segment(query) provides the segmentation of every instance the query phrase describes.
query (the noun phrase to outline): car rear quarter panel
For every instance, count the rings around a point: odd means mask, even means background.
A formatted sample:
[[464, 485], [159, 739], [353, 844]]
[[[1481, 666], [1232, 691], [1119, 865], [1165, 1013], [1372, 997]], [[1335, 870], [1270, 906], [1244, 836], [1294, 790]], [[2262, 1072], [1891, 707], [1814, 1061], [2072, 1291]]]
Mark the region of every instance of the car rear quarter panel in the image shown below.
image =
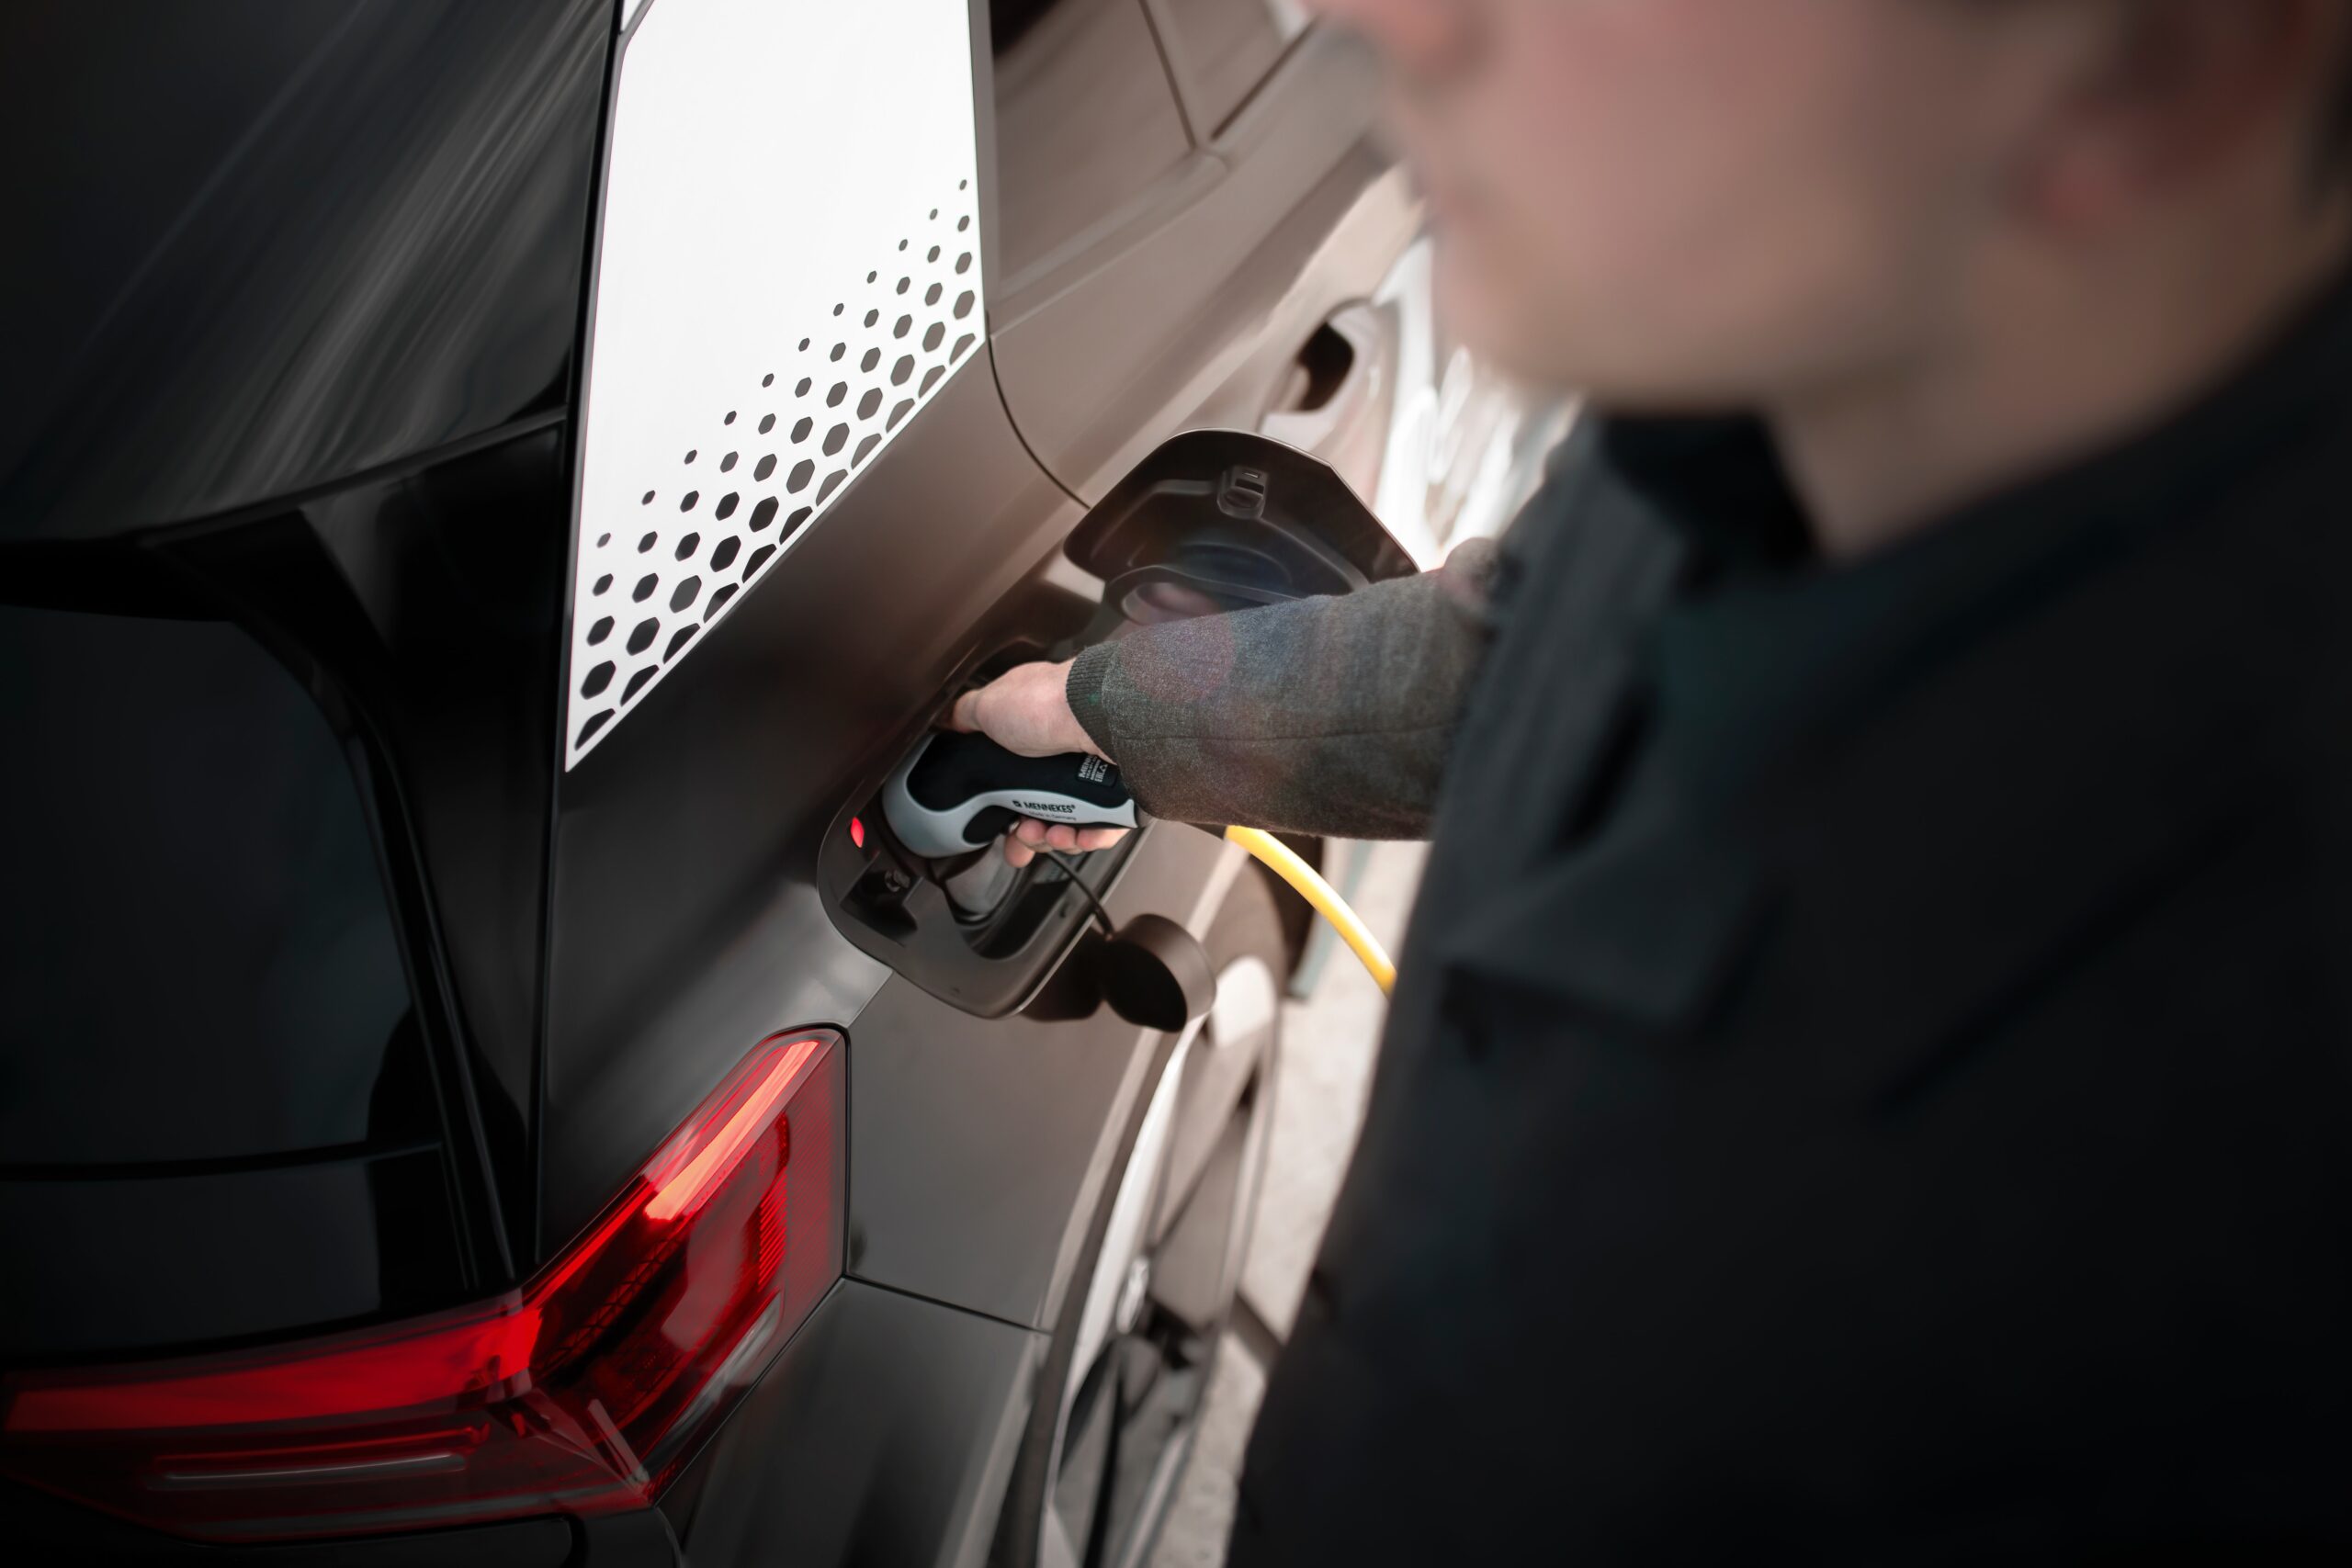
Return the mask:
[[[813, 880], [818, 840], [925, 728], [956, 672], [993, 641], [1015, 635], [1004, 606], [1075, 523], [1076, 511], [1020, 448], [980, 360], [949, 381], [797, 545], [599, 745], [561, 778], [554, 845], [548, 1019], [543, 1101], [546, 1246], [577, 1232], [746, 1049], [774, 1031], [817, 1022], [849, 1026], [851, 1093], [858, 1097], [865, 1037], [857, 1017], [889, 975], [837, 931]], [[853, 1188], [864, 1158], [853, 1144]]]

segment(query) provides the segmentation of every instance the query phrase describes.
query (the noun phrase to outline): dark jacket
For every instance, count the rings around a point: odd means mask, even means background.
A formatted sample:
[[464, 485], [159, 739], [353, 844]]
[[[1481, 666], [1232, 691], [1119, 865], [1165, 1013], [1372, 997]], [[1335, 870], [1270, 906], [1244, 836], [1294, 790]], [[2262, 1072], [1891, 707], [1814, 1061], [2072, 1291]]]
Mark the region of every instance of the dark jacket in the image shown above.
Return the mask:
[[[1234, 1562], [1958, 1562], [2204, 1551], [2222, 1562], [2352, 1544], [2352, 304], [2339, 299], [2207, 404], [2113, 453], [1996, 499], [1850, 568], [1806, 561], [1768, 450], [1752, 428], [1589, 423], [1510, 539], [1495, 578], [1491, 646], [1471, 622], [1472, 694], [1444, 755], [1432, 861], [1411, 925], [1364, 1135], [1250, 1451]], [[1096, 657], [1091, 719], [1147, 803], [1165, 753], [1105, 715], [1125, 669], [1189, 668], [1197, 628]], [[1160, 729], [1216, 733], [1216, 696], [1203, 688]], [[1375, 598], [1261, 618], [1384, 613]], [[1246, 629], [1238, 641], [1280, 658], [1284, 637]]]

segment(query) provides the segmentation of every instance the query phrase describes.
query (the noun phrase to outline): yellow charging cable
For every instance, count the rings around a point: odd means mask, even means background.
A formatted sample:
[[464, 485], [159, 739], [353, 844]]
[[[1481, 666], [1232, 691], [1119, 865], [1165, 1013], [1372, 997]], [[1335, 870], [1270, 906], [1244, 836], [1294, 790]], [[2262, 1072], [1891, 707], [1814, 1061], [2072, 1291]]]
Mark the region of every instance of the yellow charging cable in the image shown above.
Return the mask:
[[1328, 881], [1292, 850], [1263, 830], [1229, 826], [1224, 835], [1227, 840], [1242, 848], [1299, 893], [1333, 928], [1361, 961], [1385, 996], [1393, 992], [1396, 968], [1379, 942]]

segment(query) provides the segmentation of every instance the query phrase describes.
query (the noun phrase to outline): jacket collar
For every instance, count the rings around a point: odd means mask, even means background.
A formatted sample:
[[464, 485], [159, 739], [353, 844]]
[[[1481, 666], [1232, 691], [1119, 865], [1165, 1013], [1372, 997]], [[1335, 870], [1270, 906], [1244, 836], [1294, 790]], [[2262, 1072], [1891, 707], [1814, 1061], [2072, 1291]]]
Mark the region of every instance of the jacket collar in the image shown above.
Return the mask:
[[[1627, 667], [1623, 683], [1649, 710], [1642, 761], [1591, 840], [1495, 870], [1483, 897], [1432, 945], [1439, 963], [1464, 974], [1543, 993], [1646, 1034], [1671, 1035], [1701, 1028], [1761, 945], [1804, 950], [1814, 974], [1836, 976], [1807, 1006], [1885, 1041], [1882, 1087], [1993, 1013], [2052, 960], [2192, 875], [2244, 828], [2263, 752], [2264, 676], [2257, 583], [2233, 502], [2301, 465], [2343, 469], [2326, 457], [2352, 399], [2352, 287], [2338, 289], [2256, 365], [2204, 401], [2135, 441], [1962, 512], [1914, 541], [1852, 567], [1823, 570], [1791, 553], [1777, 520], [1727, 568], [1721, 541], [1739, 541], [1738, 507], [1775, 508], [1770, 469], [1735, 423], [1602, 430], [1585, 452], [1600, 472], [1584, 502], [1646, 510], [1653, 525], [1715, 552]], [[1712, 459], [1730, 466], [1701, 487], [1672, 473]], [[2184, 636], [2182, 606], [2202, 605], [2204, 636]]]

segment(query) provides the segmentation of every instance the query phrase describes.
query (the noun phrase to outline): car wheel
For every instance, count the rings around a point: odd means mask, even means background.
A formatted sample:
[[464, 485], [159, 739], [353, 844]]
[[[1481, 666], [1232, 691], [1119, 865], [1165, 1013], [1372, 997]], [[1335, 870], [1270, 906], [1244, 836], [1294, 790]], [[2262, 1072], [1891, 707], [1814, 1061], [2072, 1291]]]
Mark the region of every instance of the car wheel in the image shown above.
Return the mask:
[[1217, 975], [1216, 1001], [1199, 1027], [1160, 1042], [1152, 1083], [1129, 1127], [1120, 1172], [1096, 1214], [1087, 1255], [1067, 1297], [998, 1532], [998, 1562], [1042, 1568], [1127, 1568], [1147, 1557], [1192, 1449], [1222, 1330], [1235, 1303], [1269, 1145], [1285, 952], [1272, 895], [1255, 877], [1238, 876], [1204, 942]]

